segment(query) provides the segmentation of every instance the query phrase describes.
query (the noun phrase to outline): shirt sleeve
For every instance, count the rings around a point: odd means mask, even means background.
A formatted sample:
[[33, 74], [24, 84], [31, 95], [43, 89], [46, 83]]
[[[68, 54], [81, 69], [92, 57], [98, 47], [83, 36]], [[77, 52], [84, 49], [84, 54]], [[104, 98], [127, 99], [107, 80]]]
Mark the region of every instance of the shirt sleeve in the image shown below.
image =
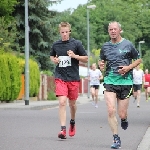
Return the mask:
[[87, 54], [81, 42], [82, 41], [77, 40], [77, 47], [78, 55], [81, 56], [87, 56]]
[[56, 56], [56, 53], [54, 49], [54, 44], [53, 44], [50, 51], [50, 56]]
[[131, 51], [132, 59], [135, 60], [139, 59], [140, 58], [140, 54], [138, 50], [134, 47], [132, 43], [131, 44]]
[[105, 62], [106, 58], [105, 60], [104, 49], [104, 45], [100, 51], [100, 59], [98, 60], [104, 60]]
[[102, 76], [102, 73], [99, 69], [99, 76]]

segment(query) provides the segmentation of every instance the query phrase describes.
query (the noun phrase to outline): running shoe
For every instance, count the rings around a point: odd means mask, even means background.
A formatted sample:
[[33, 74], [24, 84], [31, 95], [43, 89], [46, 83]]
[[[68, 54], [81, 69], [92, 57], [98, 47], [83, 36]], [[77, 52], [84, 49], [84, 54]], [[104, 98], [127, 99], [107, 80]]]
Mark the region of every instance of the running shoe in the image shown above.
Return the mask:
[[98, 108], [98, 105], [96, 103], [95, 108]]
[[66, 130], [62, 129], [64, 130], [61, 130], [58, 134], [58, 138], [65, 139], [66, 139]]
[[71, 137], [75, 135], [76, 129], [75, 128], [75, 124], [70, 124], [69, 132], [69, 136], [71, 136]]
[[112, 149], [117, 149], [121, 148], [121, 142], [120, 137], [116, 136], [118, 137], [114, 137], [114, 140], [112, 145], [111, 146]]
[[122, 129], [126, 130], [128, 126], [128, 123], [127, 118], [125, 119], [121, 119], [121, 125]]
[[95, 104], [95, 102], [93, 100], [92, 103], [93, 107]]
[[138, 103], [137, 105], [138, 109], [140, 106]]

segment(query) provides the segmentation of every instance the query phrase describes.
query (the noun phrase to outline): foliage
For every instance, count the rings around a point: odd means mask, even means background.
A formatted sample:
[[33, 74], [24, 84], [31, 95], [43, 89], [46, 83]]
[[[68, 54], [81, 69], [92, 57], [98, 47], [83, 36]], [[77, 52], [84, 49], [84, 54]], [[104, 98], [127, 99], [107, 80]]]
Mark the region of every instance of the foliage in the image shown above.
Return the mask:
[[[37, 96], [39, 91], [40, 83], [40, 72], [39, 67], [36, 61], [35, 61], [31, 59], [29, 59], [29, 96], [32, 97]], [[25, 74], [25, 59], [22, 58], [18, 58], [20, 70], [21, 70], [21, 74]]]
[[147, 55], [147, 51], [149, 50], [150, 46], [150, 28], [149, 24], [150, 20], [149, 14], [150, 16], [150, 2], [146, 0], [140, 0], [142, 1], [136, 0], [100, 0], [102, 1], [96, 0], [90, 0], [87, 4], [83, 5], [79, 5], [77, 9], [73, 11], [69, 10], [66, 11], [61, 14], [61, 19], [70, 22], [72, 26], [72, 35], [73, 37], [82, 41], [84, 46], [87, 47], [87, 5], [95, 4], [96, 5], [96, 9], [92, 10], [92, 9], [89, 10], [90, 40], [90, 51], [92, 52], [93, 49], [97, 49], [101, 48], [104, 43], [110, 40], [109, 38], [108, 31], [108, 26], [109, 22], [113, 21], [117, 21], [121, 23], [123, 31], [122, 36], [127, 39], [131, 41], [135, 46], [135, 47], [139, 47], [138, 46], [139, 41], [145, 40], [145, 42], [142, 46], [142, 56], [144, 57], [143, 61], [145, 61], [148, 63], [143, 62], [145, 63], [147, 67], [150, 66], [150, 62], [148, 60], [149, 55]]
[[0, 17], [4, 16], [8, 19], [5, 20], [9, 21], [13, 19], [11, 15], [14, 10], [14, 6], [17, 4], [17, 0], [0, 0]]
[[[29, 32], [29, 39], [30, 43], [29, 47], [30, 55], [34, 56], [34, 57], [38, 62], [39, 65], [40, 63], [40, 69], [43, 70], [48, 70], [48, 69], [52, 70], [54, 69], [54, 65], [51, 62], [49, 58], [50, 47], [58, 35], [57, 34], [55, 25], [58, 24], [59, 20], [59, 16], [56, 20], [55, 16], [59, 15], [59, 12], [49, 11], [48, 6], [53, 4], [51, 2], [47, 0], [32, 0], [30, 1], [29, 2], [29, 15], [28, 13], [30, 31]], [[18, 38], [18, 42], [21, 49], [21, 52], [24, 53], [25, 51], [24, 44], [25, 46], [25, 32], [24, 34], [25, 28], [25, 24], [24, 19], [25, 21], [24, 8], [24, 0], [19, 0], [19, 4], [17, 6], [16, 4], [15, 10], [13, 14], [16, 19], [17, 25], [17, 30], [19, 31]]]
[[98, 62], [100, 54], [100, 49], [94, 49], [93, 48], [92, 53], [90, 57], [90, 65], [92, 65], [94, 63], [98, 64]]
[[30, 88], [29, 87], [30, 91], [29, 89], [30, 93], [30, 97], [38, 96], [37, 95], [39, 91], [40, 83], [40, 73], [38, 65], [36, 62], [30, 59], [29, 62], [29, 71], [30, 69], [29, 73], [30, 71], [29, 76], [29, 80], [30, 78], [29, 82], [29, 86]]
[[11, 101], [17, 99], [17, 97], [19, 94], [21, 86], [21, 72], [19, 67], [19, 63], [16, 56], [13, 55], [9, 53], [5, 53], [1, 51], [0, 54], [0, 85], [0, 100], [3, 101]]
[[54, 92], [53, 91], [49, 91], [51, 92], [48, 92], [48, 98], [46, 99], [51, 100], [57, 100], [57, 98]]
[[144, 67], [143, 68], [144, 70], [148, 69], [150, 72], [150, 58], [149, 60], [150, 52], [148, 51], [147, 51], [145, 56], [143, 57], [143, 61]]
[[16, 50], [19, 50], [18, 44], [16, 42], [15, 44], [17, 36], [16, 25], [14, 21], [6, 21], [6, 17], [0, 17], [0, 39], [1, 37], [0, 42], [1, 49], [2, 47], [5, 51], [9, 51], [11, 47], [12, 48]]
[[43, 73], [41, 74], [49, 75], [47, 76], [52, 76], [53, 74], [53, 72], [45, 70], [41, 72]]
[[21, 70], [21, 74], [25, 74], [25, 60], [21, 58], [18, 58], [20, 70]]
[[[48, 0], [29, 0], [29, 26], [30, 56], [32, 56], [36, 59], [41, 70], [50, 70], [52, 73], [54, 69], [54, 64], [50, 61], [49, 57], [49, 53], [52, 43], [59, 38], [58, 31], [58, 26], [59, 22], [64, 21], [70, 22], [72, 26], [72, 36], [77, 39], [81, 40], [86, 50], [87, 47], [87, 5], [96, 4], [96, 10], [89, 9], [89, 19], [90, 41], [90, 51], [101, 48], [104, 43], [109, 40], [107, 29], [108, 27], [108, 23], [115, 20], [121, 22], [123, 31], [123, 37], [132, 41], [136, 48], [140, 40], [145, 40], [145, 44], [142, 44], [142, 50], [141, 48], [144, 64], [145, 65], [150, 66], [147, 53], [150, 47], [150, 28], [149, 24], [150, 20], [150, 2], [147, 0], [100, 0], [90, 0], [87, 4], [83, 5], [79, 5], [76, 10], [69, 9], [61, 13], [54, 11], [50, 11], [48, 7], [54, 4]], [[25, 27], [24, 0], [0, 0], [0, 17], [5, 16], [0, 19], [0, 31], [1, 37], [6, 45], [10, 47], [10, 46], [16, 51], [21, 51], [21, 54], [25, 52], [24, 44], [25, 46]], [[13, 22], [13, 17], [15, 17], [16, 22]], [[15, 27], [17, 23], [17, 32]], [[12, 11], [13, 15], [11, 17]]]

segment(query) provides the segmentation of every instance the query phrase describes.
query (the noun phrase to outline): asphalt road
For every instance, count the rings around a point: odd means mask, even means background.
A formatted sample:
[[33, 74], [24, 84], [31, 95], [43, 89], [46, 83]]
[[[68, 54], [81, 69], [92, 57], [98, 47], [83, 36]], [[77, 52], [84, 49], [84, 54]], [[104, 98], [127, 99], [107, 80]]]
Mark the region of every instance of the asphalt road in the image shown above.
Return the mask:
[[[107, 115], [105, 101], [99, 101], [99, 108], [94, 108], [88, 100], [87, 103], [78, 104], [78, 108], [76, 116], [76, 136], [72, 137], [67, 136], [67, 140], [61, 140], [57, 138], [58, 133], [60, 130], [60, 126], [58, 118], [58, 107], [42, 109], [43, 110], [30, 110], [12, 109], [0, 110], [0, 150], [110, 150], [110, 146], [113, 140], [111, 132], [107, 122]], [[145, 102], [143, 97], [142, 99], [140, 108], [136, 108], [136, 103], [133, 103], [133, 98], [131, 98], [130, 103], [128, 116], [129, 126], [127, 130], [122, 130], [120, 126], [120, 121], [118, 118], [119, 130], [119, 136], [121, 137], [122, 145], [122, 150], [137, 150], [138, 146], [142, 140], [145, 133], [150, 125], [150, 102]], [[67, 130], [69, 127], [69, 109], [67, 106]], [[147, 150], [146, 148], [142, 150]]]

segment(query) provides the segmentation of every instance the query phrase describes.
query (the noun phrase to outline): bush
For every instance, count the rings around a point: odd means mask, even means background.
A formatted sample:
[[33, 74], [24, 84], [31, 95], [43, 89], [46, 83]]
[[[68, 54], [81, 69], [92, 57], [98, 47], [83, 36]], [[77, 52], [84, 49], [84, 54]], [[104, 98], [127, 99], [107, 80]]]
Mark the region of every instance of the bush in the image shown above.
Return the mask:
[[54, 74], [50, 71], [44, 70], [46, 71], [42, 71], [42, 74], [49, 75], [47, 76], [52, 76]]
[[[40, 84], [40, 72], [39, 67], [36, 61], [35, 61], [31, 59], [29, 59], [29, 95], [30, 97], [34, 97], [38, 95]], [[19, 58], [20, 69], [21, 69], [22, 74], [26, 73], [25, 72], [25, 60], [21, 58]]]
[[9, 53], [3, 53], [1, 50], [0, 55], [0, 86], [0, 100], [3, 101], [10, 101], [15, 100], [18, 96], [20, 91], [21, 85], [21, 71], [19, 67], [19, 62], [16, 56], [13, 55]]
[[[21, 74], [23, 74], [25, 69], [25, 60], [20, 58], [18, 58], [13, 54], [4, 52], [1, 48], [0, 51], [0, 101], [10, 101], [15, 100], [18, 98], [21, 88]], [[34, 61], [30, 59], [29, 62], [29, 96], [32, 97], [37, 96], [39, 91], [40, 83], [40, 71], [37, 63]]]
[[38, 95], [40, 84], [40, 72], [39, 67], [37, 63], [37, 62], [34, 61], [30, 59], [29, 63], [30, 73], [30, 84], [29, 82], [30, 88], [30, 97], [34, 97]]
[[57, 98], [54, 92], [52, 91], [51, 90], [48, 94], [48, 98], [46, 99], [51, 100], [57, 100]]

